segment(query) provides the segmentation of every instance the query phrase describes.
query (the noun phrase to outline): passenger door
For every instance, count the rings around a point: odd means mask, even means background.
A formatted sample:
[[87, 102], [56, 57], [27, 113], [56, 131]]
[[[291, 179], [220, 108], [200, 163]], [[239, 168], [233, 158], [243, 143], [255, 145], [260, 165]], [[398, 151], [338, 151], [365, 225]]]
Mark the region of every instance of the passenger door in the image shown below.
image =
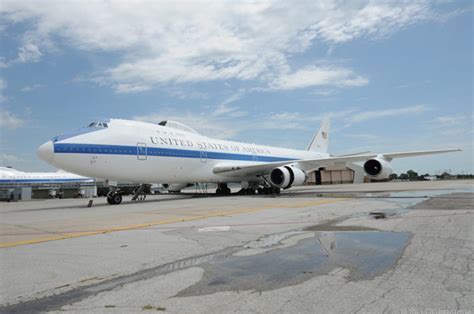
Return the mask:
[[144, 143], [137, 143], [137, 159], [140, 160], [147, 160], [147, 145]]
[[207, 163], [207, 151], [205, 149], [201, 149], [200, 152], [200, 158], [202, 163]]
[[256, 162], [257, 160], [258, 162], [258, 157], [255, 145], [252, 145], [253, 150], [252, 153], [252, 161]]

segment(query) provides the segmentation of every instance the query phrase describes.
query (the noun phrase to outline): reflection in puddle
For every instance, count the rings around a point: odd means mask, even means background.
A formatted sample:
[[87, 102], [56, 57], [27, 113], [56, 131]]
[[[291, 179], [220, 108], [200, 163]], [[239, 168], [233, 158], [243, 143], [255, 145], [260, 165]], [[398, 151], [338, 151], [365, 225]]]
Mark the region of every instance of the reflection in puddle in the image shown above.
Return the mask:
[[234, 291], [247, 290], [266, 291], [301, 283], [317, 275], [325, 274], [338, 267], [350, 269], [350, 280], [357, 280], [370, 279], [388, 270], [395, 265], [407, 244], [410, 237], [409, 233], [366, 231], [362, 232], [326, 232], [318, 233], [316, 237], [302, 240], [291, 246], [278, 248], [258, 254], [249, 256], [224, 256], [199, 265], [206, 270], [202, 280], [194, 285], [180, 292], [178, 296], [205, 295], [221, 291]]

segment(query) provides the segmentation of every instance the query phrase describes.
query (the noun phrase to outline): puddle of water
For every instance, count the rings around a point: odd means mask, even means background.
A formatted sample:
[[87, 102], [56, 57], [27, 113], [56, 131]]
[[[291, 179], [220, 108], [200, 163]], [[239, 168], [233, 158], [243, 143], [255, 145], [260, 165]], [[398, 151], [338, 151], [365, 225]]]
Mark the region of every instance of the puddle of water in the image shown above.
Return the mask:
[[201, 281], [179, 292], [177, 296], [188, 296], [205, 295], [223, 291], [235, 291], [246, 290], [267, 291], [301, 283], [321, 274], [325, 274], [338, 267], [343, 267], [350, 270], [350, 280], [357, 280], [370, 279], [388, 270], [395, 265], [409, 241], [410, 233], [364, 231], [358, 232], [330, 232], [318, 233], [316, 237], [301, 240], [292, 246], [279, 248], [259, 254], [247, 256], [225, 256], [202, 264], [205, 273]]
[[347, 198], [390, 199], [390, 200], [399, 204], [404, 207], [410, 207], [428, 198], [455, 193], [474, 193], [474, 185], [469, 187], [461, 188], [444, 189], [424, 190], [401, 191], [385, 192], [380, 191], [374, 192], [327, 192], [316, 194], [320, 197]]
[[[386, 198], [400, 206], [399, 208], [387, 209], [376, 211], [384, 214], [386, 218], [403, 214], [417, 208], [422, 203], [426, 203], [428, 200], [436, 208], [440, 203], [442, 208], [446, 206], [446, 204], [454, 205], [454, 207], [467, 208], [471, 207], [474, 202], [474, 191], [472, 187], [461, 189], [426, 190], [414, 191], [390, 192], [388, 197], [385, 192], [382, 196], [375, 193], [366, 193], [364, 196], [360, 195], [357, 197], [382, 198]], [[354, 214], [351, 218], [369, 217], [376, 218], [370, 213], [360, 213]]]
[[428, 198], [434, 197], [438, 197], [442, 195], [449, 195], [455, 193], [471, 193], [473, 192], [472, 188], [468, 187], [463, 189], [453, 189], [431, 190], [408, 191], [394, 192], [390, 192], [390, 198], [393, 198], [394, 201], [406, 207], [412, 206]]
[[269, 248], [280, 243], [284, 240], [289, 238], [293, 236], [305, 233], [306, 232], [300, 231], [288, 231], [290, 232], [285, 232], [280, 234], [276, 234], [265, 236], [267, 237], [256, 239], [258, 240], [252, 241], [250, 242], [245, 245], [246, 248]]

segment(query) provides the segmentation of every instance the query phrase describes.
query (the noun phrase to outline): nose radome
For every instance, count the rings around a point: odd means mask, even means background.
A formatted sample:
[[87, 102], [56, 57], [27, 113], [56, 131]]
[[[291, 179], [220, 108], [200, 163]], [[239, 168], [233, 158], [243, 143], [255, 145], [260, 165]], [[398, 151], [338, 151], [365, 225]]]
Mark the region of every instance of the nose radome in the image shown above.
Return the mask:
[[48, 163], [50, 163], [53, 161], [54, 157], [54, 147], [52, 141], [48, 141], [40, 146], [37, 151], [37, 153], [40, 159]]

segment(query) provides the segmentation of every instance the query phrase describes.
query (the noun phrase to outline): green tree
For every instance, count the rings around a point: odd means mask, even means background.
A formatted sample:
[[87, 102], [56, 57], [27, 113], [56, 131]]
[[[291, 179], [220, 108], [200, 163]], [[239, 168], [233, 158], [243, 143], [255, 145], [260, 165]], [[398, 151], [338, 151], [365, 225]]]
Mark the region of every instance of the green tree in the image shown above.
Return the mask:
[[413, 170], [408, 170], [407, 172], [408, 178], [410, 181], [417, 180], [418, 178], [418, 173]]
[[441, 179], [445, 180], [450, 178], [451, 176], [449, 172], [445, 171], [446, 172], [443, 172], [440, 176]]
[[398, 179], [398, 175], [396, 173], [392, 173], [391, 175], [390, 173], [389, 180], [392, 181]]
[[399, 179], [402, 180], [408, 180], [409, 178], [409, 177], [406, 173], [402, 173], [399, 175]]

